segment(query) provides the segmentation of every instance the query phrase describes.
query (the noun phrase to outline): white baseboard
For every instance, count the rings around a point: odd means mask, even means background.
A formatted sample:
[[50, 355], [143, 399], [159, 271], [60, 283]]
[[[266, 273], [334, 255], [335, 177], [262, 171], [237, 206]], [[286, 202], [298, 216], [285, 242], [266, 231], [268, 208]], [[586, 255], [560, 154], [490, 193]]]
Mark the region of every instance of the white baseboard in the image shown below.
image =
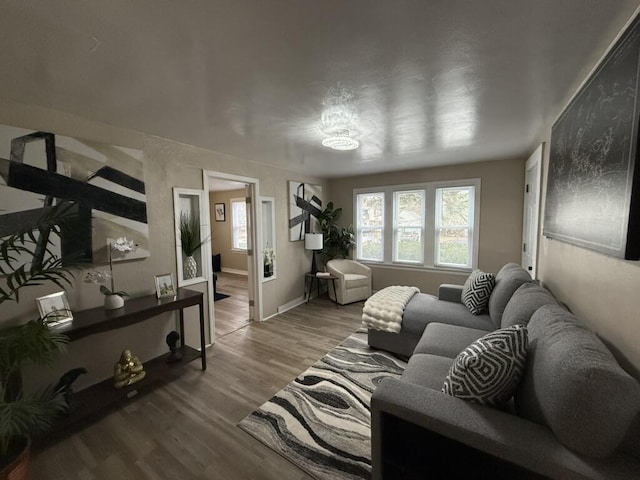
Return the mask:
[[248, 271], [242, 270], [232, 269], [226, 268], [222, 268], [221, 271], [225, 273], [235, 274], [240, 275], [248, 276]]
[[277, 310], [278, 314], [283, 313], [296, 307], [300, 305], [305, 302], [305, 297], [301, 296], [283, 305], [279, 306]]

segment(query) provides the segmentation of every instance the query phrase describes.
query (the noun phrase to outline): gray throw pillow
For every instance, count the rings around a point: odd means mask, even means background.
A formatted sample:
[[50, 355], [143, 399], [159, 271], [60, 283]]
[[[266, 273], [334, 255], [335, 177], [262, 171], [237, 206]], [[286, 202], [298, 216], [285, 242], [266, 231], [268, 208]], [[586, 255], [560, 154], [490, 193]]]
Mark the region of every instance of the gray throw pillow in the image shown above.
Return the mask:
[[495, 285], [495, 276], [491, 273], [486, 273], [480, 270], [474, 270], [466, 281], [463, 287], [461, 298], [463, 303], [472, 314], [477, 315], [481, 314], [487, 307], [491, 293]]
[[485, 405], [497, 407], [502, 407], [509, 401], [517, 387], [525, 368], [528, 342], [527, 329], [524, 325], [516, 325], [492, 332], [475, 341], [458, 355], [450, 369], [441, 391], [453, 396]]
[[640, 387], [637, 381], [620, 367], [610, 352], [596, 335], [584, 327], [578, 319], [561, 306], [547, 305], [538, 309], [533, 315], [528, 325], [530, 342], [526, 370], [515, 397], [515, 404], [518, 415], [549, 427], [564, 445], [579, 453], [596, 457], [605, 457], [611, 454], [621, 442], [640, 408]]

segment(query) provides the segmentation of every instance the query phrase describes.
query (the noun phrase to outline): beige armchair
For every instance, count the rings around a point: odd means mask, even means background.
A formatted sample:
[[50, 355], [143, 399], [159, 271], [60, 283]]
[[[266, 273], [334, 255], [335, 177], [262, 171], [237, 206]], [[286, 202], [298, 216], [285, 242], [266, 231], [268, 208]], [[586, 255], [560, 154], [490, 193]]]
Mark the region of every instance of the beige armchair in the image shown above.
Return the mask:
[[331, 299], [342, 305], [366, 299], [372, 294], [371, 277], [371, 269], [364, 265], [355, 261], [346, 259], [334, 259], [327, 262], [326, 267], [327, 271], [338, 278], [335, 282], [335, 295], [332, 288], [329, 288], [329, 295]]

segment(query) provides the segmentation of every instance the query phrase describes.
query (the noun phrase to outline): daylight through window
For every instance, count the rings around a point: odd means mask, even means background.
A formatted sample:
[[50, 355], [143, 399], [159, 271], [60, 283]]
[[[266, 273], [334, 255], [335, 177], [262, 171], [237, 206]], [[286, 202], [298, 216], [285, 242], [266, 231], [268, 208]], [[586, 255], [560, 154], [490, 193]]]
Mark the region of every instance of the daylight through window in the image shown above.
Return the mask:
[[356, 225], [356, 256], [358, 260], [388, 264], [399, 264], [427, 268], [435, 267], [471, 269], [477, 266], [480, 179], [450, 182], [437, 182], [414, 185], [393, 186], [354, 190], [354, 206]]
[[233, 249], [242, 250], [247, 250], [247, 233], [246, 210], [245, 198], [235, 198], [230, 200], [232, 212], [231, 213], [233, 230], [232, 231], [232, 241]]

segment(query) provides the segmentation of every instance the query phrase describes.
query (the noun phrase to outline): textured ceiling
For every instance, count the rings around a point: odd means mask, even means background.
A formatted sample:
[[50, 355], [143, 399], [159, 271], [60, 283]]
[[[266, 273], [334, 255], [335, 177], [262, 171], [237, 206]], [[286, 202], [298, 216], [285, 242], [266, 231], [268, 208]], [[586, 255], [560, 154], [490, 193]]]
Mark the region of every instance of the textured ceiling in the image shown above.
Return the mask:
[[[375, 172], [528, 155], [543, 137], [543, 126], [557, 116], [566, 101], [639, 5], [639, 0], [410, 0], [58, 0], [54, 1], [0, 0], [0, 95], [25, 104], [46, 107], [256, 161], [325, 176]], [[320, 116], [329, 90], [339, 84], [353, 93], [352, 106], [358, 115], [361, 147], [351, 152], [338, 152], [321, 146]]]

